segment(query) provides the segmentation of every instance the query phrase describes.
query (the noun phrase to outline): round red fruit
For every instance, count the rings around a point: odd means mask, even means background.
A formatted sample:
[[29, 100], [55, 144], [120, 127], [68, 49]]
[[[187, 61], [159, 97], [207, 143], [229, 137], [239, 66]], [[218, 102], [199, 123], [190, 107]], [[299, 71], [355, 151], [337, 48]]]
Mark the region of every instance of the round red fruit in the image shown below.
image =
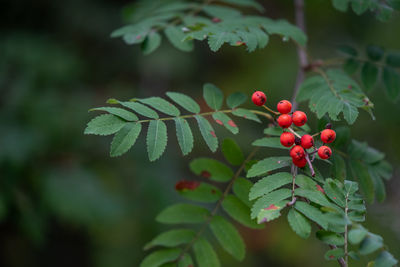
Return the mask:
[[293, 122], [296, 126], [303, 126], [307, 121], [307, 117], [305, 113], [301, 111], [295, 111], [292, 116]]
[[282, 145], [286, 147], [290, 147], [294, 144], [295, 140], [295, 136], [292, 133], [288, 132], [283, 132], [280, 137], [280, 141]]
[[321, 159], [326, 159], [330, 158], [331, 154], [332, 156], [332, 151], [329, 147], [325, 146], [321, 146], [318, 150], [318, 154]]
[[252, 96], [252, 100], [255, 105], [260, 106], [264, 105], [266, 101], [266, 99], [267, 99], [265, 94], [261, 91], [255, 91]]
[[314, 141], [312, 136], [310, 135], [303, 135], [301, 138], [301, 145], [304, 149], [308, 149], [312, 147], [313, 145], [314, 147]]
[[326, 129], [321, 132], [321, 141], [324, 143], [331, 143], [335, 140], [336, 136], [336, 134], [334, 130], [328, 129]]
[[280, 127], [285, 128], [287, 128], [291, 126], [292, 122], [292, 117], [290, 115], [286, 114], [283, 114], [278, 117], [277, 121], [280, 126]]
[[303, 148], [299, 145], [297, 145], [293, 147], [290, 151], [290, 156], [291, 156], [293, 160], [297, 160], [297, 161], [305, 158], [305, 152]]
[[290, 102], [286, 100], [281, 100], [277, 105], [277, 110], [282, 114], [286, 114], [290, 113], [291, 109], [292, 109], [292, 105], [291, 102]]
[[307, 162], [305, 158], [303, 158], [299, 160], [292, 159], [293, 164], [300, 168], [306, 167], [304, 166], [308, 163]]

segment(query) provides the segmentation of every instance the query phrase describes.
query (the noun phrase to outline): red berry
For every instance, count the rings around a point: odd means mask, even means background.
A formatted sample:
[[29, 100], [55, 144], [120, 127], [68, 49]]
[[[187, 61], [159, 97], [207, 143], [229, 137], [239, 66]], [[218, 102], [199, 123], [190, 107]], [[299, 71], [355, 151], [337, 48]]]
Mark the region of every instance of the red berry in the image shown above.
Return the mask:
[[307, 117], [305, 113], [301, 111], [295, 111], [292, 116], [293, 122], [296, 126], [303, 126], [307, 121]]
[[295, 140], [295, 136], [292, 133], [288, 132], [283, 132], [280, 137], [280, 141], [282, 145], [286, 147], [290, 147], [294, 144]]
[[299, 159], [301, 160], [296, 160], [293, 158], [292, 160], [293, 164], [300, 168], [306, 167], [304, 166], [308, 163], [307, 162], [305, 158]]
[[292, 122], [292, 118], [291, 116], [287, 114], [282, 114], [284, 115], [280, 115], [277, 120], [278, 124], [283, 128], [287, 128], [291, 126]]
[[321, 146], [318, 150], [318, 154], [321, 159], [326, 159], [330, 158], [331, 154], [332, 156], [332, 151], [329, 147], [325, 146]]
[[335, 140], [336, 136], [336, 134], [334, 130], [328, 129], [326, 129], [321, 132], [321, 141], [324, 143], [331, 143]]
[[255, 105], [260, 106], [264, 105], [266, 101], [266, 95], [261, 91], [258, 91], [254, 92], [252, 96], [252, 100]]
[[305, 152], [303, 148], [299, 145], [297, 145], [293, 147], [290, 151], [290, 156], [291, 156], [293, 160], [300, 160], [304, 158], [305, 158]]
[[277, 105], [277, 110], [282, 114], [287, 114], [291, 111], [292, 107], [292, 106], [291, 102], [290, 102], [286, 100], [281, 100]]
[[311, 148], [314, 144], [314, 141], [312, 136], [310, 135], [303, 135], [301, 138], [301, 146], [306, 149], [307, 149]]

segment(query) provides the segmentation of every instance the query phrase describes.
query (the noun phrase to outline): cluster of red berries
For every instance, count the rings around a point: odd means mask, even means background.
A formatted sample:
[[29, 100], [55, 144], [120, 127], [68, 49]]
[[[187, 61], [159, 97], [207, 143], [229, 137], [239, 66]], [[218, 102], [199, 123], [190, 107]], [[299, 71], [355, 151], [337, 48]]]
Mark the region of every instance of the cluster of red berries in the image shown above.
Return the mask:
[[[281, 100], [277, 105], [278, 115], [277, 122], [284, 130], [288, 129], [292, 132], [285, 131], [281, 134], [280, 139], [281, 144], [286, 147], [292, 147], [290, 151], [290, 155], [292, 158], [293, 164], [301, 168], [307, 164], [307, 158], [309, 154], [318, 153], [318, 156], [322, 159], [329, 159], [333, 151], [328, 146], [324, 145], [309, 153], [306, 150], [314, 147], [314, 140], [313, 136], [307, 134], [300, 137], [295, 136], [294, 131], [289, 127], [293, 124], [297, 126], [303, 126], [307, 121], [307, 117], [305, 113], [301, 111], [294, 111], [291, 115], [292, 105], [288, 100]], [[320, 134], [321, 141], [325, 144], [332, 143], [336, 137], [336, 133], [331, 128], [330, 123]], [[258, 106], [263, 106], [266, 101], [266, 97], [264, 93], [260, 91], [257, 91], [253, 94], [252, 99], [253, 103]]]

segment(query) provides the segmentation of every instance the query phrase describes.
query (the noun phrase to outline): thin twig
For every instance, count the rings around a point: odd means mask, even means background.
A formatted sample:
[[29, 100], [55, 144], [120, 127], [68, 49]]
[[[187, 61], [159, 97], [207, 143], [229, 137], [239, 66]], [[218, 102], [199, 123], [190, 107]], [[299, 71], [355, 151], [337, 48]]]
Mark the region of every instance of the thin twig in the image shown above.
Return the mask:
[[[344, 241], [345, 258], [346, 266], [348, 263], [348, 227], [347, 222], [345, 226]], [[350, 191], [349, 189], [348, 191], [345, 198], [345, 216], [347, 219], [348, 209], [348, 203]]]
[[259, 148], [256, 148], [252, 150], [252, 151], [241, 165], [234, 175], [224, 191], [221, 197], [214, 208], [211, 212], [210, 215], [204, 223], [203, 225], [192, 240], [187, 244], [178, 257], [177, 256], [176, 262], [180, 262], [179, 261], [184, 255], [200, 237], [206, 229], [212, 219], [216, 214], [222, 204], [222, 203], [225, 198], [229, 193], [234, 183], [244, 169], [246, 165], [246, 163], [252, 159], [256, 153], [258, 149]]
[[315, 172], [312, 164], [309, 157], [308, 153], [305, 153], [305, 157], [310, 169], [311, 175], [313, 177], [315, 177]]
[[[299, 45], [297, 45], [298, 63], [299, 63], [295, 86], [294, 89], [292, 97], [292, 110], [296, 110], [298, 105], [295, 99], [298, 93], [300, 86], [303, 82], [305, 78], [305, 71], [304, 69], [309, 65], [306, 50], [305, 51], [306, 48]], [[306, 29], [304, 9], [304, 0], [294, 0], [295, 12], [295, 16], [296, 26], [298, 26], [305, 33], [306, 33]]]

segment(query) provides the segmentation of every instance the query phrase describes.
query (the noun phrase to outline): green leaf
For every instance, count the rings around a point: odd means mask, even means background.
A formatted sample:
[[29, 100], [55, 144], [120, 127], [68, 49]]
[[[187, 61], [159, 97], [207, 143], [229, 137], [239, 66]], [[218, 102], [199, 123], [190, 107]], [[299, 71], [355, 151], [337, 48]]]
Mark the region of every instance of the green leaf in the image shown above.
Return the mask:
[[265, 10], [264, 9], [262, 5], [257, 2], [253, 0], [221, 0], [221, 2], [224, 2], [230, 4], [246, 7], [252, 7], [256, 9], [261, 12]]
[[349, 0], [332, 0], [332, 3], [335, 9], [340, 10], [338, 11], [346, 12], [348, 8], [348, 4]]
[[293, 178], [291, 174], [286, 172], [280, 172], [263, 178], [258, 181], [258, 182], [254, 184], [250, 191], [249, 198], [251, 200], [253, 200], [257, 198], [267, 194], [283, 186], [284, 185], [291, 183]]
[[356, 245], [360, 243], [364, 240], [368, 233], [368, 231], [364, 228], [360, 226], [361, 227], [351, 229], [348, 233], [348, 239], [351, 244]]
[[235, 166], [239, 166], [243, 163], [245, 159], [241, 149], [240, 148], [234, 140], [229, 138], [227, 138], [223, 140], [222, 147], [222, 152], [226, 160], [231, 164]]
[[290, 157], [271, 157], [260, 161], [253, 165], [248, 172], [247, 175], [248, 178], [259, 176], [268, 172], [285, 167], [289, 166], [291, 161]]
[[196, 115], [195, 117], [197, 121], [200, 131], [206, 143], [212, 152], [216, 151], [218, 147], [218, 140], [215, 133], [214, 129], [208, 121], [208, 120], [203, 117], [199, 115]]
[[133, 110], [143, 116], [154, 119], [158, 119], [159, 117], [157, 113], [153, 110], [146, 106], [140, 103], [136, 102], [118, 102], [122, 105]]
[[316, 237], [323, 242], [329, 245], [343, 246], [344, 244], [344, 238], [343, 236], [330, 231], [320, 230], [316, 232]]
[[367, 236], [361, 243], [359, 249], [359, 253], [362, 255], [366, 255], [374, 252], [379, 249], [383, 247], [383, 240], [381, 236], [370, 233], [369, 232]]
[[177, 259], [180, 254], [181, 250], [180, 248], [174, 248], [170, 249], [165, 249], [156, 251], [152, 253], [145, 257], [143, 261], [141, 262], [140, 267], [157, 267], [162, 265], [165, 263], [171, 262]]
[[277, 20], [275, 21], [264, 17], [264, 21], [263, 26], [269, 34], [277, 34], [281, 35], [285, 38], [291, 38], [301, 45], [303, 46], [305, 45], [307, 41], [307, 37], [303, 31], [299, 28], [291, 24], [285, 20]]
[[144, 41], [141, 46], [142, 51], [144, 55], [148, 55], [155, 51], [160, 45], [162, 40], [162, 38], [160, 34], [154, 31], [150, 33], [149, 33]]
[[173, 105], [169, 102], [159, 97], [148, 97], [150, 98], [143, 99], [139, 99], [140, 102], [144, 104], [146, 104], [154, 108], [159, 111], [171, 116], [178, 116], [180, 115], [180, 111]]
[[358, 15], [360, 15], [367, 11], [370, 5], [370, 1], [372, 0], [352, 0], [351, 3], [352, 8], [354, 12]]
[[180, 195], [190, 200], [201, 202], [210, 203], [214, 203], [219, 200], [222, 194], [220, 190], [216, 187], [212, 185], [205, 183], [198, 183], [198, 186], [194, 188], [181, 188], [183, 189], [176, 188]]
[[323, 229], [327, 229], [328, 225], [327, 221], [326, 221], [322, 212], [318, 209], [306, 203], [301, 201], [297, 201], [295, 205], [296, 210], [297, 210], [307, 217], [308, 218], [313, 221], [320, 225]]
[[202, 237], [200, 237], [193, 245], [193, 249], [197, 264], [196, 266], [201, 267], [220, 267], [220, 263], [216, 253], [211, 245], [207, 240]]
[[203, 176], [203, 177], [214, 181], [221, 182], [226, 182], [232, 179], [234, 174], [230, 168], [224, 164], [214, 159], [208, 158], [198, 158], [190, 162], [190, 167], [191, 171], [197, 175]]
[[382, 251], [375, 260], [373, 267], [390, 267], [395, 265], [399, 262], [393, 257], [393, 255], [386, 251]]
[[367, 47], [367, 54], [369, 58], [370, 59], [374, 61], [379, 61], [383, 56], [384, 52], [383, 48], [379, 46], [369, 45]]
[[249, 180], [240, 177], [236, 179], [233, 185], [232, 189], [235, 195], [244, 203], [248, 206], [251, 207], [252, 203], [249, 199], [249, 194], [250, 190], [253, 185]]
[[214, 110], [218, 110], [222, 107], [223, 99], [223, 94], [221, 90], [214, 85], [209, 83], [206, 83], [203, 87], [203, 96], [207, 104], [210, 108]]
[[400, 53], [389, 53], [386, 58], [386, 64], [391, 67], [395, 68], [399, 68], [400, 66]]
[[234, 8], [226, 7], [227, 6], [211, 5], [206, 5], [203, 7], [203, 11], [207, 14], [212, 17], [223, 19], [227, 19], [241, 16], [241, 12]]
[[388, 97], [394, 102], [398, 100], [399, 99], [400, 91], [400, 74], [398, 73], [393, 69], [388, 67], [384, 67], [383, 72], [383, 80]]
[[364, 164], [357, 160], [351, 160], [350, 166], [351, 172], [352, 170], [352, 175], [359, 183], [361, 190], [369, 203], [372, 203], [374, 199], [374, 188], [372, 180], [370, 175], [367, 170], [366, 166]]
[[232, 111], [232, 114], [236, 116], [245, 118], [246, 119], [255, 121], [261, 123], [260, 119], [257, 116], [257, 115], [246, 109], [241, 108], [237, 108]]
[[185, 119], [177, 117], [178, 118], [174, 118], [174, 119], [176, 126], [176, 131], [178, 142], [182, 151], [183, 155], [187, 155], [188, 154], [192, 151], [193, 147], [193, 135], [190, 127], [188, 122]]
[[360, 62], [357, 60], [353, 58], [350, 58], [346, 60], [343, 66], [343, 68], [348, 75], [353, 75], [358, 69], [360, 65]]
[[235, 123], [229, 116], [222, 112], [216, 112], [212, 114], [213, 119], [219, 124], [223, 126], [234, 134], [236, 134], [240, 131]]
[[188, 254], [184, 254], [184, 255], [178, 263], [178, 265], [177, 266], [175, 265], [172, 267], [183, 267], [194, 266], [193, 263], [193, 261], [190, 255]]
[[385, 186], [382, 180], [376, 172], [376, 171], [369, 166], [368, 169], [368, 171], [373, 182], [376, 198], [379, 202], [383, 202], [384, 201], [386, 197], [386, 193]]
[[331, 200], [332, 201], [341, 207], [345, 207], [345, 193], [342, 187], [341, 188], [341, 184], [339, 181], [328, 178], [326, 181], [325, 185], [323, 186], [326, 194]]
[[386, 22], [391, 18], [393, 11], [394, 10], [390, 7], [384, 4], [381, 4], [377, 10], [376, 14], [376, 18], [382, 22]]
[[370, 167], [373, 167], [375, 172], [381, 177], [387, 180], [390, 180], [392, 176], [393, 172], [393, 169], [391, 165], [386, 161], [383, 160], [375, 164]]
[[349, 124], [353, 124], [358, 115], [358, 108], [361, 108], [371, 113], [373, 105], [362, 91], [356, 82], [342, 71], [337, 69], [331, 69], [326, 72], [326, 75], [320, 74], [323, 76], [312, 76], [306, 79], [302, 84], [296, 99], [300, 102], [305, 100], [309, 100], [309, 108], [316, 113], [318, 118], [322, 118], [327, 113], [332, 120], [339, 120], [338, 116], [341, 112]]
[[115, 133], [119, 131], [126, 123], [126, 122], [118, 117], [115, 116], [110, 114], [105, 114], [96, 117], [91, 120], [87, 125], [86, 130], [85, 128], [84, 134], [106, 135], [110, 135]]
[[[222, 206], [225, 211], [231, 217], [243, 225], [249, 227], [249, 228], [258, 229], [264, 227], [259, 225], [256, 222], [250, 218], [250, 209], [246, 205], [235, 196], [233, 195], [229, 195], [227, 196], [226, 196], [222, 203]], [[257, 217], [255, 215], [253, 218]]]
[[252, 144], [253, 146], [266, 147], [282, 149], [288, 149], [280, 143], [280, 138], [278, 137], [265, 137], [260, 139], [255, 140]]
[[190, 97], [184, 94], [176, 92], [167, 92], [166, 95], [172, 100], [176, 103], [178, 104], [188, 111], [194, 113], [199, 113], [200, 111], [200, 106]]
[[265, 128], [264, 130], [264, 134], [272, 136], [279, 136], [283, 133], [283, 129], [280, 127], [270, 126], [272, 127]]
[[223, 248], [236, 259], [240, 261], [244, 260], [245, 254], [245, 245], [243, 240], [239, 233], [233, 225], [227, 221], [222, 217], [217, 215], [213, 217], [209, 225], [214, 235], [219, 242], [222, 247]]
[[286, 207], [286, 205], [287, 201], [281, 201], [275, 204], [272, 204], [268, 207], [263, 209], [258, 213], [257, 217], [257, 221], [259, 224], [269, 222], [281, 216], [280, 212], [281, 210]]
[[378, 75], [378, 70], [377, 66], [373, 63], [369, 62], [365, 62], [363, 66], [361, 72], [361, 78], [363, 82], [364, 85], [368, 91], [372, 89], [376, 83]]
[[193, 41], [190, 40], [184, 41], [185, 34], [180, 27], [176, 26], [168, 26], [164, 31], [165, 34], [167, 38], [174, 47], [180, 50], [185, 52], [189, 52], [193, 50], [194, 46]]
[[228, 96], [227, 101], [226, 99], [227, 105], [228, 107], [233, 109], [243, 104], [247, 99], [247, 95], [243, 94], [245, 93], [238, 92], [236, 92]]
[[342, 53], [349, 56], [356, 57], [358, 54], [357, 49], [356, 49], [353, 47], [349, 45], [344, 44], [337, 46], [337, 50]]
[[125, 120], [130, 121], [137, 121], [138, 119], [138, 117], [133, 113], [123, 109], [114, 107], [101, 107], [99, 108], [94, 108], [89, 110], [92, 111], [105, 111], [109, 113], [119, 117]]
[[295, 233], [301, 237], [305, 239], [307, 239], [309, 236], [311, 232], [311, 226], [307, 219], [293, 208], [292, 207], [289, 211], [288, 216], [287, 218], [290, 226]]
[[337, 207], [329, 202], [328, 200], [323, 193], [317, 190], [313, 190], [298, 188], [296, 189], [295, 190], [295, 195], [298, 196], [303, 197], [311, 201], [312, 202], [322, 206], [329, 207], [336, 209]]
[[147, 145], [147, 149], [149, 158], [150, 161], [154, 161], [158, 159], [164, 152], [167, 144], [167, 129], [166, 125], [163, 121], [159, 120], [152, 120], [149, 124], [146, 141]]
[[285, 200], [291, 196], [291, 190], [284, 188], [269, 193], [258, 199], [254, 204], [251, 210], [251, 218], [256, 218], [261, 211], [266, 208], [269, 208], [270, 206]]
[[334, 248], [336, 249], [332, 249], [326, 252], [324, 256], [326, 260], [336, 260], [344, 256], [344, 250], [341, 248]]
[[147, 250], [156, 246], [173, 247], [179, 246], [179, 245], [188, 243], [195, 237], [196, 233], [195, 231], [187, 229], [174, 229], [176, 230], [171, 230], [160, 234], [154, 238], [148, 243], [145, 245], [144, 249]]
[[110, 153], [111, 157], [116, 157], [121, 155], [125, 153], [133, 146], [141, 131], [142, 127], [141, 123], [133, 122], [128, 122], [130, 123], [126, 123], [124, 127], [116, 133], [112, 141]]
[[157, 221], [161, 223], [170, 224], [193, 223], [201, 223], [205, 221], [210, 216], [210, 212], [205, 208], [190, 204], [175, 204], [168, 207], [163, 210], [156, 218]]

